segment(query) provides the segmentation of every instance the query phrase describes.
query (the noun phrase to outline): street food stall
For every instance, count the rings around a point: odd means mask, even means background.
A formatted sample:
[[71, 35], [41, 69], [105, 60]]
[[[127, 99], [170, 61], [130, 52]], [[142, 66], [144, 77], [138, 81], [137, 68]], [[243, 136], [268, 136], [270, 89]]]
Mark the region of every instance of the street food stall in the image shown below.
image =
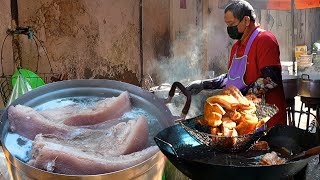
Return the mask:
[[[290, 11], [292, 27], [290, 51], [293, 57], [282, 65], [292, 67], [283, 72], [283, 83], [289, 118], [287, 125], [277, 125], [268, 129], [265, 124], [280, 110], [274, 105], [266, 103], [254, 95], [243, 95], [238, 88], [231, 86], [225, 89], [217, 89], [193, 95], [184, 87], [190, 80], [185, 74], [193, 74], [187, 69], [198, 62], [175, 61], [184, 72], [179, 77], [181, 81], [172, 81], [155, 86], [151, 77], [148, 85], [141, 87], [118, 80], [102, 79], [63, 79], [53, 83], [44, 83], [12, 100], [1, 112], [1, 144], [3, 151], [0, 164], [0, 173], [10, 179], [64, 179], [68, 180], [123, 179], [180, 179], [260, 179], [264, 180], [275, 179], [320, 179], [319, 161], [320, 147], [320, 129], [316, 122], [314, 131], [309, 130], [311, 118], [320, 119], [320, 77], [316, 67], [320, 53], [320, 45], [315, 43], [311, 55], [309, 46], [298, 46], [295, 41], [295, 30], [294, 11], [302, 9], [320, 7], [320, 1], [300, 0], [249, 0], [254, 8], [271, 10]], [[83, 29], [72, 28], [90, 38], [90, 46], [83, 45], [96, 57], [100, 57], [91, 46], [96, 44], [99, 34], [90, 34], [85, 25], [80, 24]], [[143, 47], [143, 29], [149, 25], [143, 23], [143, 0], [134, 6], [139, 10], [139, 47]], [[211, 8], [204, 9], [200, 1], [189, 3], [182, 0], [179, 7], [182, 12], [193, 3], [197, 9], [214, 16], [216, 12]], [[175, 32], [171, 32], [180, 44], [186, 44], [187, 32], [171, 24]], [[153, 63], [142, 61], [150, 55], [143, 55], [151, 46], [139, 50], [141, 68], [139, 76], [143, 78], [143, 66]], [[91, 16], [85, 16], [89, 13], [85, 5], [72, 9], [96, 26], [96, 21], [91, 21]], [[123, 48], [119, 45], [129, 45], [125, 42], [136, 34], [125, 34], [119, 43], [102, 47]], [[196, 24], [204, 27], [206, 18], [198, 19], [205, 16], [196, 11]], [[125, 55], [113, 48], [115, 55], [107, 58], [124, 57]], [[207, 69], [206, 77], [214, 78], [215, 72]], [[91, 75], [98, 72], [85, 69], [85, 74]], [[166, 68], [170, 71], [179, 71], [169, 64]], [[202, 53], [198, 48], [196, 53], [191, 52], [191, 57]], [[109, 20], [103, 17], [101, 22], [107, 25]], [[160, 5], [172, 7], [171, 1]], [[194, 71], [201, 69], [202, 64], [198, 63]], [[125, 75], [130, 76], [134, 73], [128, 70]], [[36, 13], [47, 12], [45, 7]], [[298, 114], [296, 109], [297, 105], [302, 106]], [[58, 11], [57, 4], [54, 4], [54, 12]], [[299, 126], [302, 119], [306, 127]], [[90, 7], [96, 7], [94, 3], [88, 3]], [[153, 48], [155, 52], [164, 47]], [[306, 119], [300, 115], [308, 114]], [[118, 29], [111, 31], [116, 34]], [[134, 63], [135, 70], [139, 67]], [[175, 59], [164, 58], [168, 61]], [[145, 79], [141, 78], [141, 85]], [[148, 45], [153, 44], [146, 40]], [[113, 68], [108, 64], [109, 70]], [[55, 23], [58, 18], [53, 18]], [[122, 66], [121, 62], [116, 66]], [[299, 97], [299, 101], [294, 100]]]

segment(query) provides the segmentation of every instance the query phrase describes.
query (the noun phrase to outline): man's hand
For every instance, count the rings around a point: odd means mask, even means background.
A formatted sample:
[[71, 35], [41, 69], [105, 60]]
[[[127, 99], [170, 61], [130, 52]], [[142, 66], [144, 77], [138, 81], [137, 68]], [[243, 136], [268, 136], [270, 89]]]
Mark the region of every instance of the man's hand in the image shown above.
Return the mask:
[[192, 82], [188, 85], [187, 85], [186, 89], [191, 92], [192, 95], [197, 94], [203, 90], [206, 89], [221, 89], [224, 87], [225, 87], [227, 80], [227, 74], [223, 74], [219, 76], [212, 79], [197, 80]]
[[197, 80], [192, 82], [186, 86], [186, 89], [191, 92], [192, 95], [198, 94], [200, 92], [204, 89], [203, 85], [202, 80]]

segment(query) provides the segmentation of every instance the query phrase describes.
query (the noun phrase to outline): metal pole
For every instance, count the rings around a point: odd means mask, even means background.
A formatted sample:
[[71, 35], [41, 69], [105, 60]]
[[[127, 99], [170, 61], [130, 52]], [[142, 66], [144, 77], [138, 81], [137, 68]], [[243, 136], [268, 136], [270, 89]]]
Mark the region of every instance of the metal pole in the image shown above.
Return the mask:
[[295, 9], [295, 5], [294, 1], [296, 0], [291, 0], [291, 14], [292, 30], [292, 34], [291, 32], [292, 40], [292, 52], [293, 68], [293, 75], [296, 75], [297, 71], [296, 73], [295, 64], [296, 61], [295, 56], [295, 30], [294, 32], [295, 27], [294, 18]]
[[139, 39], [140, 53], [140, 87], [142, 87], [144, 72], [143, 71], [144, 64], [142, 63], [144, 63], [143, 56], [143, 0], [140, 0], [139, 3], [139, 34], [140, 32], [139, 37], [140, 35]]
[[18, 12], [18, 4], [17, 0], [11, 0], [11, 16], [12, 20], [14, 20], [17, 27], [19, 27]]
[[[16, 69], [17, 68], [22, 67], [21, 52], [21, 46], [19, 42], [19, 40], [17, 36], [12, 36], [12, 40], [13, 58], [13, 67], [12, 71], [13, 73]], [[19, 28], [19, 19], [18, 4], [18, 0], [11, 0], [11, 12], [12, 26], [12, 30], [15, 30], [18, 26]]]

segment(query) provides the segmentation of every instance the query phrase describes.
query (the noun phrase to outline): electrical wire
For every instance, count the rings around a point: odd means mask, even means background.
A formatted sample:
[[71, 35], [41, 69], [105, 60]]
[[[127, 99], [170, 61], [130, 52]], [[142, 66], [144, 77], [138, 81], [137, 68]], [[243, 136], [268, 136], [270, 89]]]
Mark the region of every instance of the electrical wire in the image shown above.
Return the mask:
[[3, 52], [4, 44], [6, 40], [10, 34], [7, 34], [4, 39], [2, 43], [1, 50], [1, 64], [2, 76], [4, 76], [3, 62]]
[[[44, 51], [49, 64], [51, 73], [53, 74], [53, 70], [51, 64], [48, 54], [47, 50], [43, 44], [39, 39], [33, 32], [32, 34], [32, 38], [34, 41], [37, 48], [38, 56], [38, 58], [36, 68], [36, 73], [38, 70], [41, 56], [39, 50], [39, 44], [40, 44]], [[7, 31], [7, 34], [4, 39], [1, 46], [0, 58], [1, 64], [0, 63], [1, 67], [2, 74], [1, 78], [6, 77], [4, 73], [3, 56], [4, 45], [9, 35], [20, 34], [22, 34], [18, 32], [17, 34], [15, 31], [8, 30], [10, 31]], [[7, 81], [7, 84], [5, 80], [3, 83], [1, 79], [1, 86], [0, 90], [1, 94], [4, 104], [7, 104], [7, 92], [10, 91], [11, 91], [8, 85], [9, 85]], [[20, 72], [19, 69], [18, 67], [18, 72]]]
[[43, 44], [35, 34], [33, 34], [33, 37], [36, 37], [33, 39], [36, 39], [40, 44], [44, 51], [48, 61], [50, 68], [51, 73], [53, 73], [53, 71], [50, 60], [49, 61], [49, 57], [47, 51], [47, 50]]
[[[36, 68], [36, 73], [38, 70], [39, 65], [40, 61], [40, 57], [41, 57], [39, 50], [39, 43], [40, 45], [44, 51], [49, 64], [51, 74], [52, 72], [53, 74], [53, 71], [51, 63], [49, 58], [47, 49], [46, 48], [38, 37], [33, 33], [32, 37], [35, 42], [35, 44], [37, 48], [38, 54], [38, 58]], [[2, 76], [4, 76], [3, 61], [3, 51], [5, 42], [9, 35], [13, 34], [11, 33], [7, 33], [7, 34], [4, 39], [2, 43], [1, 50], [1, 64]]]
[[34, 40], [35, 44], [37, 48], [38, 56], [36, 67], [36, 73], [37, 73], [39, 65], [41, 55], [40, 54], [39, 50], [39, 46], [36, 40]]

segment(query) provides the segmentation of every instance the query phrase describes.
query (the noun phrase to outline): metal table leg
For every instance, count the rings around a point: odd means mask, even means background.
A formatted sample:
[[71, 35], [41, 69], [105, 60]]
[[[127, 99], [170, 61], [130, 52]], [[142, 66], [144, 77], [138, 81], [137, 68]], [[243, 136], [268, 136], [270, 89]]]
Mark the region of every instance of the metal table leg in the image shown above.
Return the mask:
[[295, 100], [293, 97], [292, 107], [291, 105], [292, 119], [292, 123], [291, 123], [294, 127], [295, 125]]
[[303, 107], [304, 103], [302, 101], [301, 105], [299, 119], [297, 128], [298, 127], [299, 129], [300, 125], [301, 118], [303, 111]]

